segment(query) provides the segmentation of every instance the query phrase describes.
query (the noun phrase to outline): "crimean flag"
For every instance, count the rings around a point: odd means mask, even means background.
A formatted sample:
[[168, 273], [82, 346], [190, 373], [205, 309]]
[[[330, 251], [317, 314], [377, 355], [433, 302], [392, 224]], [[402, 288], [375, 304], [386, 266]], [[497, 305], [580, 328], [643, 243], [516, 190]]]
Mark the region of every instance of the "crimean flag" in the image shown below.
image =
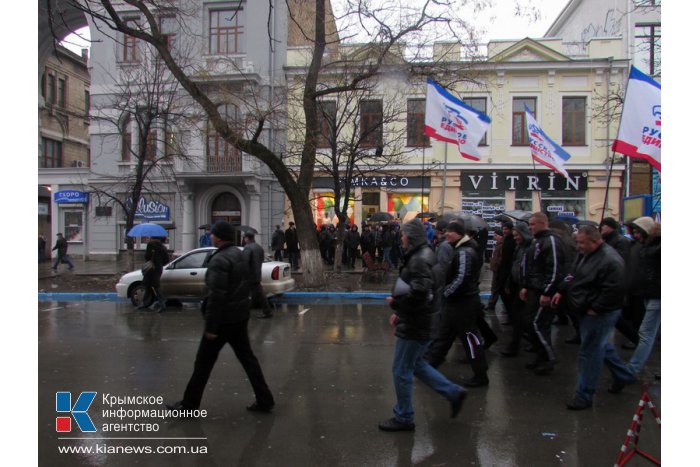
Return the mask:
[[480, 161], [481, 157], [477, 149], [479, 143], [490, 126], [491, 120], [487, 115], [467, 105], [458, 98], [448, 92], [432, 80], [428, 78], [427, 85], [425, 121], [424, 133], [428, 136], [444, 142], [456, 144], [462, 157], [473, 160]]
[[660, 172], [661, 170], [661, 85], [650, 77], [632, 66], [630, 72], [618, 134], [612, 145], [612, 150], [629, 157], [645, 159]]
[[569, 179], [568, 173], [564, 167], [565, 162], [569, 160], [571, 156], [556, 143], [545, 133], [532, 114], [530, 110], [526, 106], [527, 129], [529, 137], [532, 157], [533, 159]]

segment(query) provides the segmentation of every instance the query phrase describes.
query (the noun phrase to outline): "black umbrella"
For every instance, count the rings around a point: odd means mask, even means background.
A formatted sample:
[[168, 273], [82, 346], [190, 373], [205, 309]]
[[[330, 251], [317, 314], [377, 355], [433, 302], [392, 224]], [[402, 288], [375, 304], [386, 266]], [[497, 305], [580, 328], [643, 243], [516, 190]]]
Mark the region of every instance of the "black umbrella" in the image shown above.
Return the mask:
[[448, 222], [453, 219], [457, 218], [461, 219], [466, 229], [475, 232], [484, 229], [488, 229], [488, 225], [484, 219], [476, 215], [471, 214], [467, 214], [459, 211], [453, 212], [447, 212], [440, 216], [439, 220], [444, 220]]
[[241, 231], [245, 233], [247, 232], [251, 232], [254, 234], [259, 234], [259, 232], [254, 228], [250, 226], [246, 225], [241, 225], [237, 226], [234, 226], [234, 229], [237, 230]]
[[369, 220], [371, 222], [386, 222], [390, 221], [394, 219], [394, 217], [392, 214], [385, 212], [379, 212], [372, 214], [372, 215]]
[[517, 221], [527, 222], [532, 215], [532, 213], [528, 211], [520, 210], [512, 210], [510, 211], [505, 211], [498, 215], [495, 219], [498, 220], [509, 220], [513, 219]]
[[209, 224], [203, 224], [199, 226], [198, 229], [204, 229], [206, 230], [211, 228], [211, 225]]
[[430, 221], [434, 221], [437, 217], [437, 214], [433, 212], [422, 212], [418, 214], [415, 217], [419, 219], [426, 219]]

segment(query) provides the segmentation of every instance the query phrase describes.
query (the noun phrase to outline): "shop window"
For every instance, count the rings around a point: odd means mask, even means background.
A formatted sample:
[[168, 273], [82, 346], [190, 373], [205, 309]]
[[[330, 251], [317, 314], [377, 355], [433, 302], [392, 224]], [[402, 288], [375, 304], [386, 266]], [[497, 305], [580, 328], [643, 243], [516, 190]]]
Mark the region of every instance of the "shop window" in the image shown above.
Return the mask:
[[69, 211], [67, 210], [63, 212], [64, 230], [64, 236], [68, 242], [83, 242], [83, 214], [82, 210]]
[[580, 192], [562, 191], [555, 191], [551, 192], [543, 191], [541, 202], [541, 211], [545, 212], [550, 218], [554, 218], [560, 216], [576, 217], [580, 219], [585, 219], [585, 193]]
[[243, 36], [244, 30], [243, 9], [225, 9], [223, 10], [211, 10], [209, 13], [209, 54], [216, 55], [226, 55], [239, 53], [243, 53]]
[[512, 124], [512, 146], [529, 146], [529, 138], [527, 128], [527, 120], [525, 112], [526, 107], [530, 110], [534, 117], [537, 118], [536, 111], [536, 97], [513, 97]]
[[43, 152], [40, 162], [40, 168], [53, 168], [62, 167], [62, 142], [46, 138], [42, 138]]
[[407, 147], [428, 147], [430, 144], [430, 138], [424, 133], [425, 121], [425, 99], [409, 99], [407, 102]]
[[523, 190], [516, 190], [515, 195], [515, 204], [514, 209], [517, 210], [532, 212], [533, 207], [532, 196], [533, 191]]
[[365, 147], [371, 147], [378, 148], [382, 146], [383, 142], [382, 138], [383, 128], [382, 100], [369, 100], [360, 103], [360, 146]]
[[[484, 97], [475, 97], [471, 98], [464, 98], [463, 102], [470, 107], [486, 115], [487, 115], [487, 99]], [[487, 146], [487, 132], [485, 132], [484, 135], [479, 143], [479, 146]]]
[[468, 214], [472, 214], [483, 218], [486, 222], [489, 228], [485, 260], [490, 260], [496, 242], [493, 236], [493, 230], [501, 225], [495, 218], [505, 210], [505, 192], [499, 192], [498, 196], [488, 197], [474, 197], [467, 195], [462, 197], [462, 211]]
[[586, 117], [586, 97], [564, 97], [562, 100], [562, 141], [563, 145], [578, 146], [582, 146], [586, 145], [586, 128], [587, 124]]
[[[315, 193], [314, 198], [313, 213], [317, 227], [326, 224], [338, 225], [339, 220], [335, 212], [335, 199], [333, 193]], [[354, 199], [351, 197], [348, 201], [347, 217], [348, 222], [351, 226], [354, 222]], [[342, 198], [341, 203], [344, 201]]]
[[317, 148], [331, 148], [335, 139], [336, 125], [337, 103], [334, 101], [323, 101], [319, 103], [317, 116], [319, 133], [317, 143]]
[[389, 213], [402, 220], [410, 213], [415, 216], [421, 212], [427, 212], [429, 203], [429, 195], [418, 192], [416, 193], [392, 193], [388, 194], [388, 202], [387, 209]]

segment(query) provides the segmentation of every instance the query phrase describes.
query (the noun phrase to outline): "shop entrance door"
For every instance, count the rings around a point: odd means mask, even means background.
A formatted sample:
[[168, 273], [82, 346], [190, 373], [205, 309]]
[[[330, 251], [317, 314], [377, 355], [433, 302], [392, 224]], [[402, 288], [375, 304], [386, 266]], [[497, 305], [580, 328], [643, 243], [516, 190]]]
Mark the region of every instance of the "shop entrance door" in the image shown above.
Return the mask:
[[[231, 193], [223, 193], [217, 196], [212, 204], [212, 209], [210, 219], [210, 223], [213, 224], [219, 221], [226, 221], [235, 227], [241, 225], [241, 210], [240, 203], [237, 197]], [[235, 234], [234, 243], [237, 245], [241, 245], [242, 241], [241, 231], [236, 230]]]

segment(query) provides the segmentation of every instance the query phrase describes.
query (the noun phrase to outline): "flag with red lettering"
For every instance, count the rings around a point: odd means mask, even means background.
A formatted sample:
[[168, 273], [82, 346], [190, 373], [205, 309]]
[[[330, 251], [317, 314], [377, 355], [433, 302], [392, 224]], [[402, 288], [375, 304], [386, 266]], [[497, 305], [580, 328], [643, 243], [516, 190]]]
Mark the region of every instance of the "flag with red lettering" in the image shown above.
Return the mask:
[[458, 98], [452, 95], [432, 80], [428, 78], [427, 85], [424, 133], [428, 136], [444, 142], [456, 144], [462, 157], [473, 160], [480, 161], [481, 157], [477, 149], [479, 143], [490, 126], [491, 120], [487, 115], [467, 105]]
[[529, 138], [532, 157], [535, 160], [546, 166], [570, 180], [568, 173], [564, 167], [565, 162], [572, 157], [550, 138], [546, 134], [535, 119], [530, 110], [526, 106], [527, 129]]
[[632, 66], [627, 86], [620, 125], [617, 136], [612, 145], [612, 150], [629, 157], [644, 159], [661, 172], [661, 85], [650, 77]]

